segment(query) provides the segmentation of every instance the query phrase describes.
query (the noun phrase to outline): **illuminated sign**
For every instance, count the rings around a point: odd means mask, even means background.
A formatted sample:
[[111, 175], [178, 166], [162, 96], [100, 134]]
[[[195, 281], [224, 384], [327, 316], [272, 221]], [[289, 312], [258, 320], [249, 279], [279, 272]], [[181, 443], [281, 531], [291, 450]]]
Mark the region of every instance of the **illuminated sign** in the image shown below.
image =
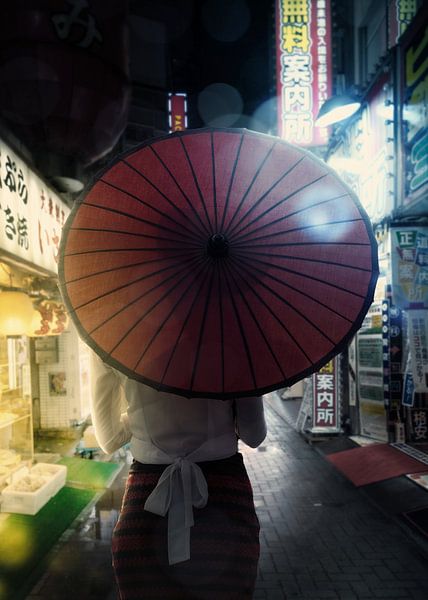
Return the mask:
[[328, 159], [328, 163], [355, 192], [372, 222], [377, 224], [394, 210], [394, 137], [392, 93], [389, 74], [383, 72], [371, 87], [360, 114], [360, 118], [347, 127], [344, 139], [336, 147]]
[[313, 425], [311, 429], [312, 432], [323, 431], [337, 431], [340, 429], [338, 420], [339, 405], [338, 394], [337, 375], [338, 371], [337, 358], [334, 358], [318, 371], [312, 375], [313, 395]]
[[276, 5], [277, 59], [278, 134], [289, 142], [304, 146], [313, 145], [322, 145], [328, 142], [328, 129], [315, 127], [315, 121], [321, 106], [331, 94], [332, 84], [331, 45], [330, 0], [277, 0]]
[[411, 226], [413, 227], [391, 228], [391, 255], [392, 289], [394, 304], [403, 309], [428, 309], [428, 228], [421, 226]]
[[403, 87], [401, 92], [403, 147], [405, 180], [403, 201], [405, 205], [410, 205], [425, 197], [428, 192], [428, 125], [427, 121], [428, 95], [428, 4], [422, 5], [426, 13], [420, 12], [406, 31], [402, 39], [402, 46], [401, 62]]
[[390, 48], [396, 44], [401, 36], [407, 28], [416, 13], [417, 7], [417, 0], [390, 0], [388, 6], [388, 47]]
[[58, 253], [61, 231], [70, 210], [63, 200], [36, 175], [23, 160], [10, 149], [4, 142], [0, 140], [0, 248], [12, 255], [43, 268], [52, 273], [57, 273]]
[[188, 124], [187, 121], [187, 94], [183, 93], [169, 93], [168, 98], [169, 127], [169, 133], [180, 131], [187, 129]]

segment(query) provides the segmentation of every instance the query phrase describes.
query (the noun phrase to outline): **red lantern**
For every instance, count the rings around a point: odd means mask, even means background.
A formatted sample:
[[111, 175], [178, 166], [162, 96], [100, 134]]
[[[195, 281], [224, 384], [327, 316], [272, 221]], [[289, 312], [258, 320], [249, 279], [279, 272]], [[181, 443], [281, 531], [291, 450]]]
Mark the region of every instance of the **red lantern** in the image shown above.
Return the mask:
[[12, 130], [34, 151], [77, 160], [84, 166], [94, 162], [112, 149], [126, 126], [129, 95], [127, 36], [126, 24], [127, 2], [107, 2], [101, 0], [16, 0], [12, 3], [2, 3], [0, 11], [0, 113]]

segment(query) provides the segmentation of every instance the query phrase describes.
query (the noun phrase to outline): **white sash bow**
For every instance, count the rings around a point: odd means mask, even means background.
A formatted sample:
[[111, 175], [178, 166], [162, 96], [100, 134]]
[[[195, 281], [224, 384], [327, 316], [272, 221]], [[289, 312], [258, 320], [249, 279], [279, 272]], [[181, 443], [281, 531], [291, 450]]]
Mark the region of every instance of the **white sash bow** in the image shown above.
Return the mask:
[[197, 464], [185, 458], [177, 458], [174, 462], [166, 467], [159, 480], [157, 485], [145, 502], [144, 509], [164, 517], [168, 512], [168, 552], [169, 564], [173, 564], [190, 559], [190, 529], [194, 524], [193, 507], [202, 508], [207, 504], [208, 496], [208, 487], [203, 472]]

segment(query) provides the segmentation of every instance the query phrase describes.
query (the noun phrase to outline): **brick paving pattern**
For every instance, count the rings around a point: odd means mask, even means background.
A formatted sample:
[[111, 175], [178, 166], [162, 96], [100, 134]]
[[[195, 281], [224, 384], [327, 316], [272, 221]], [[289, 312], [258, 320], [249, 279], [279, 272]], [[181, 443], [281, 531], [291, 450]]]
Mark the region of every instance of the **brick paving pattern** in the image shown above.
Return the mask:
[[315, 600], [331, 599], [344, 600], [376, 599], [423, 600], [428, 599], [428, 559], [422, 548], [393, 520], [383, 515], [379, 509], [368, 502], [364, 495], [341, 475], [283, 419], [267, 404], [268, 437], [262, 446], [254, 450], [241, 447], [254, 490], [254, 498], [261, 526], [261, 554], [258, 578], [254, 600], [278, 600], [282, 599]]

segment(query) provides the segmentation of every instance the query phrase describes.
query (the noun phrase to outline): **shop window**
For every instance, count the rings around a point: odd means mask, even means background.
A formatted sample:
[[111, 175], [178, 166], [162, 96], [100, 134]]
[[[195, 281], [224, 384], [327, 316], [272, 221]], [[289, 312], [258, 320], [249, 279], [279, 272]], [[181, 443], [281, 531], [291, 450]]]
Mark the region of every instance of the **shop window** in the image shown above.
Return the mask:
[[33, 454], [33, 443], [31, 397], [30, 365], [28, 341], [26, 337], [12, 337], [0, 336], [0, 488], [8, 482], [11, 475], [25, 463], [32, 460]]

